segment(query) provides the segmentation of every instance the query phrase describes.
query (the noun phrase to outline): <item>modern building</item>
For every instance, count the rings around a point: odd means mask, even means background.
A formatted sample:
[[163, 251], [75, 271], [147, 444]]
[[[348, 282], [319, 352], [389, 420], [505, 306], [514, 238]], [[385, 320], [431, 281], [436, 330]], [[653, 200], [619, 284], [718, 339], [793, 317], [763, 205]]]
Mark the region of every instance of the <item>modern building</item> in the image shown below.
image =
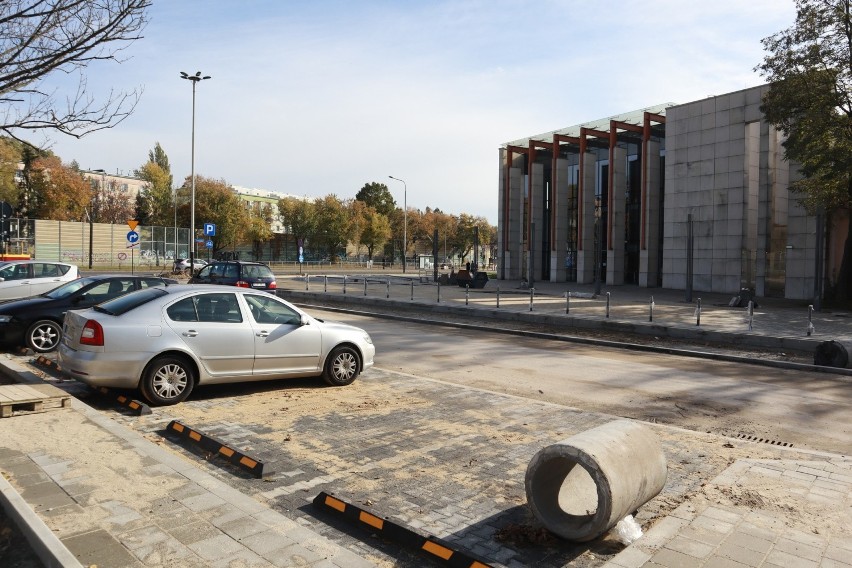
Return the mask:
[[[622, 284], [736, 294], [745, 287], [761, 296], [812, 299], [840, 262], [838, 246], [831, 240], [823, 247], [824, 224], [816, 216], [808, 215], [787, 188], [797, 169], [783, 159], [782, 135], [766, 122], [759, 108], [766, 85], [683, 104], [667, 103], [510, 142], [499, 149], [498, 278], [537, 281]], [[835, 235], [845, 235], [847, 216], [834, 221]]]

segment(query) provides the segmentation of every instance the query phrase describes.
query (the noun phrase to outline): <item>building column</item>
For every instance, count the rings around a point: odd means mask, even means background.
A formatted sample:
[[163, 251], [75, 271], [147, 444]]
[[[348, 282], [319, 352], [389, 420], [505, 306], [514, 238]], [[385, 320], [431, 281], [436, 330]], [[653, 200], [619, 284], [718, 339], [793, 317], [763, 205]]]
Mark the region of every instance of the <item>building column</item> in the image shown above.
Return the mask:
[[609, 165], [611, 173], [610, 180], [610, 200], [608, 205], [609, 215], [609, 225], [607, 233], [607, 260], [606, 283], [610, 285], [624, 285], [625, 243], [625, 217], [627, 180], [626, 175], [627, 157], [625, 148], [615, 147], [611, 153], [613, 157]]
[[532, 262], [533, 271], [532, 276], [533, 282], [542, 280], [542, 256], [548, 251], [543, 251], [543, 233], [545, 226], [543, 199], [544, 193], [544, 166], [540, 163], [533, 163], [530, 170], [529, 187], [529, 218], [527, 256], [527, 270]]
[[555, 209], [552, 217], [553, 226], [551, 232], [551, 259], [550, 282], [563, 282], [567, 281], [566, 258], [566, 249], [568, 237], [568, 227], [569, 213], [568, 209], [570, 180], [568, 173], [569, 163], [567, 159], [559, 158], [556, 162], [556, 172], [555, 176], [556, 182], [553, 192], [554, 200], [552, 205]]
[[577, 284], [586, 284], [594, 282], [595, 245], [594, 240], [595, 212], [595, 199], [596, 157], [589, 153], [582, 153], [578, 158], [582, 161], [581, 176], [579, 180], [580, 188], [580, 201], [578, 205], [578, 215], [583, 219], [578, 237]]
[[660, 162], [660, 142], [653, 140], [648, 140], [645, 145], [645, 184], [643, 188], [645, 209], [642, 213], [644, 221], [642, 228], [643, 235], [640, 252], [639, 287], [657, 287], [658, 277], [660, 234], [659, 228], [660, 218], [659, 202], [660, 196], [661, 175]]

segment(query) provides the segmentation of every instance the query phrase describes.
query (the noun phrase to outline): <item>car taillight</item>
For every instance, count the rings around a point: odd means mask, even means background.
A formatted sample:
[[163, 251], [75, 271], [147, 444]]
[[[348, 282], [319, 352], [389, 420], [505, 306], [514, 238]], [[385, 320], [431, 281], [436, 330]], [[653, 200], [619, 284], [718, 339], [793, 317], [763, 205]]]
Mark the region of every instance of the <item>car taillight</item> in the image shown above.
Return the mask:
[[81, 331], [80, 343], [85, 345], [102, 346], [104, 345], [104, 335], [102, 326], [97, 322], [93, 320], [88, 320]]
[[239, 287], [249, 288], [250, 286], [250, 284], [248, 282], [240, 280], [235, 283], [236, 286]]
[[268, 284], [268, 288], [271, 289], [276, 289], [277, 287], [277, 285], [275, 281], [273, 281]]

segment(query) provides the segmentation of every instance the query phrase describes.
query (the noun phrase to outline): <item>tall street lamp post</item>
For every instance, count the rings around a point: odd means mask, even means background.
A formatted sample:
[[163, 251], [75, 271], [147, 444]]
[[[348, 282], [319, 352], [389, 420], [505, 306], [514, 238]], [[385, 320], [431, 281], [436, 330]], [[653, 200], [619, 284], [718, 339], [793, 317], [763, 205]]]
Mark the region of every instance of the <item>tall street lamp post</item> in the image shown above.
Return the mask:
[[191, 177], [190, 232], [191, 244], [189, 253], [190, 257], [190, 272], [194, 271], [195, 249], [196, 245], [195, 238], [195, 183], [194, 160], [195, 150], [194, 146], [195, 134], [195, 100], [196, 84], [202, 80], [210, 79], [212, 76], [202, 76], [200, 70], [194, 75], [189, 75], [185, 72], [180, 72], [181, 78], [192, 81], [192, 128], [191, 163]]
[[404, 185], [404, 225], [403, 248], [403, 253], [402, 257], [403, 263], [403, 272], [406, 273], [406, 264], [407, 242], [407, 185], [405, 181], [401, 179], [397, 178], [393, 176], [387, 176], [391, 179], [402, 182]]
[[[89, 221], [89, 251], [88, 268], [92, 270], [93, 264], [93, 226], [94, 204], [95, 198], [93, 195], [93, 199], [90, 204]], [[99, 190], [101, 194], [105, 191], [105, 170], [102, 169], [91, 170], [101, 174], [101, 182]]]

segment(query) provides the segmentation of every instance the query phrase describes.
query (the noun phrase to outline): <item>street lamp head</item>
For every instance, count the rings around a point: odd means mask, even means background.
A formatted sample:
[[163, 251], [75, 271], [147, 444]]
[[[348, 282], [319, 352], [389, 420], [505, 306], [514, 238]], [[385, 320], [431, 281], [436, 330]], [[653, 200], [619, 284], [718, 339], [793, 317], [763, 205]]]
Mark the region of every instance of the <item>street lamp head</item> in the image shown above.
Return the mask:
[[185, 72], [180, 72], [180, 76], [182, 79], [186, 79], [191, 81], [195, 83], [196, 82], [212, 78], [211, 76], [202, 76], [200, 70], [194, 75], [190, 75]]

